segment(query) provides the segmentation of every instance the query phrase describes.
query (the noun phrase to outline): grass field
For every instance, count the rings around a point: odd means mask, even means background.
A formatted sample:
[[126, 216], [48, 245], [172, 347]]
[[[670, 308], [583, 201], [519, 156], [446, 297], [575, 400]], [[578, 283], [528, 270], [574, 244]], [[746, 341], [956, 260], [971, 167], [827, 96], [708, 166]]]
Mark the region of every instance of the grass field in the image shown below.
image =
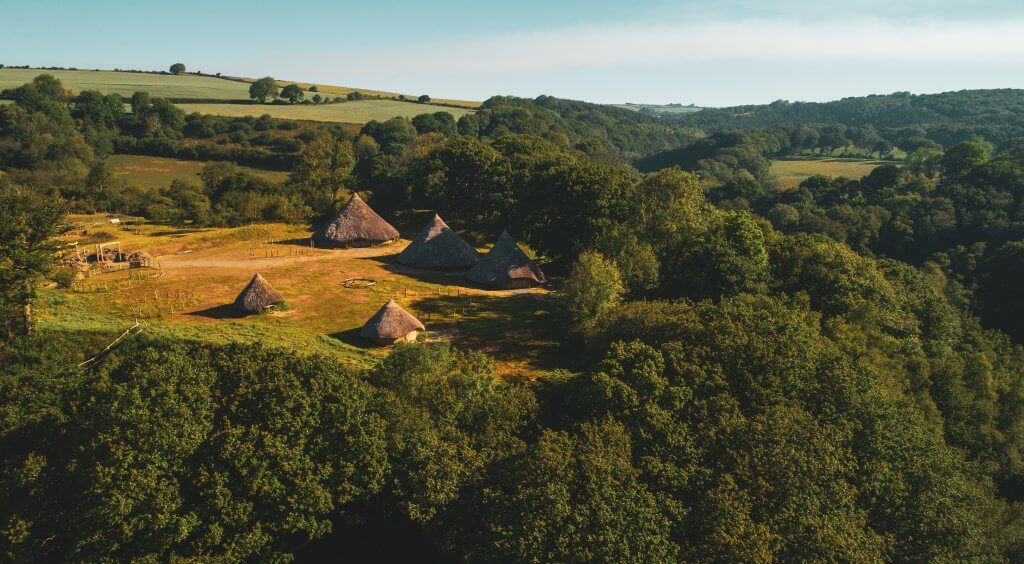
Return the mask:
[[424, 113], [443, 111], [450, 113], [457, 119], [472, 110], [461, 108], [453, 108], [390, 100], [362, 100], [335, 104], [315, 105], [256, 105], [234, 104], [177, 104], [187, 113], [196, 112], [207, 114], [237, 117], [269, 115], [276, 118], [361, 124], [373, 120], [385, 120], [394, 117], [411, 117]]
[[[174, 180], [183, 180], [195, 184], [199, 183], [198, 174], [206, 163], [197, 161], [186, 161], [169, 158], [129, 155], [115, 155], [108, 159], [116, 174], [131, 185], [147, 188], [165, 188]], [[241, 169], [273, 182], [281, 182], [287, 178], [288, 172], [271, 171], [241, 166]]]
[[886, 161], [840, 159], [832, 158], [816, 158], [812, 159], [776, 159], [771, 161], [771, 173], [778, 181], [781, 188], [796, 188], [802, 181], [814, 175], [819, 174], [835, 177], [843, 176], [858, 179], [868, 174], [875, 168]]
[[191, 75], [167, 75], [144, 73], [132, 73], [109, 71], [74, 71], [0, 68], [0, 89], [16, 87], [31, 81], [37, 76], [44, 73], [51, 74], [62, 81], [65, 87], [77, 92], [85, 90], [97, 90], [104, 93], [116, 93], [127, 97], [138, 91], [148, 91], [152, 96], [172, 98], [223, 99], [248, 99], [248, 84], [216, 78]]
[[[394, 260], [407, 241], [381, 247], [340, 250], [310, 249], [307, 244], [309, 232], [299, 227], [275, 224], [226, 229], [180, 229], [142, 223], [108, 224], [103, 216], [74, 216], [78, 226], [67, 238], [85, 244], [118, 239], [126, 252], [142, 248], [154, 255], [157, 268], [132, 270], [93, 276], [68, 290], [49, 289], [42, 292], [38, 305], [40, 329], [109, 335], [118, 334], [138, 320], [146, 322], [146, 333], [217, 343], [260, 342], [301, 352], [330, 354], [354, 365], [369, 365], [390, 349], [372, 346], [358, 335], [359, 328], [386, 300], [393, 298], [420, 318], [427, 327], [429, 340], [450, 340], [463, 347], [484, 351], [495, 357], [498, 373], [508, 377], [535, 377], [563, 362], [550, 321], [551, 299], [546, 289], [487, 291], [469, 286], [461, 275], [428, 272], [400, 266]], [[258, 270], [287, 297], [286, 310], [240, 318], [231, 307], [232, 300]], [[377, 284], [362, 288], [345, 288], [342, 281], [355, 277], [373, 278]]]

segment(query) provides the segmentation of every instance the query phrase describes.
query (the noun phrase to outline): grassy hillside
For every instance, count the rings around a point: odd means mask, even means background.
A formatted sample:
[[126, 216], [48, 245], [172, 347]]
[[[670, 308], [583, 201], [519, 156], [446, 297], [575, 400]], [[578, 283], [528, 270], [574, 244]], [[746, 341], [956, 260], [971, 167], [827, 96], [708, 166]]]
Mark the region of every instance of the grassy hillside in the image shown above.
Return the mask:
[[198, 103], [177, 104], [187, 113], [195, 112], [207, 114], [236, 117], [270, 115], [275, 118], [348, 123], [363, 123], [373, 120], [384, 120], [394, 117], [412, 117], [420, 114], [441, 111], [451, 113], [456, 119], [472, 111], [464, 108], [453, 108], [390, 100], [362, 100], [335, 104], [315, 105], [265, 105]]
[[[165, 188], [174, 180], [181, 180], [196, 184], [200, 183], [198, 175], [206, 163], [198, 161], [190, 161], [159, 157], [131, 155], [116, 155], [109, 158], [109, 162], [117, 175], [131, 185], [147, 188]], [[280, 182], [287, 178], [288, 172], [271, 171], [242, 166], [241, 169], [273, 182]]]
[[113, 71], [16, 69], [6, 68], [0, 70], [0, 90], [17, 87], [29, 82], [39, 74], [50, 74], [61, 80], [64, 86], [78, 92], [85, 90], [97, 90], [104, 93], [116, 93], [126, 97], [138, 91], [145, 91], [156, 97], [208, 99], [248, 99], [248, 85], [241, 82], [202, 76], [119, 72]]
[[[74, 91], [91, 90], [128, 96], [137, 91], [145, 91], [156, 97], [231, 100], [248, 99], [249, 84], [242, 79], [234, 80], [206, 76], [124, 72], [118, 71], [22, 69], [1, 68], [0, 73], [0, 90], [17, 87], [30, 81], [39, 74], [48, 73], [61, 80], [64, 85]], [[360, 92], [369, 96], [398, 97], [398, 93], [362, 88], [317, 84], [318, 91], [323, 96], [343, 96], [351, 92]], [[448, 104], [471, 108], [479, 107], [480, 102], [448, 99], [433, 99], [434, 104]], [[313, 83], [295, 82], [307, 90]], [[419, 95], [405, 94], [408, 99], [415, 99]], [[282, 86], [293, 83], [289, 81], [277, 81]]]

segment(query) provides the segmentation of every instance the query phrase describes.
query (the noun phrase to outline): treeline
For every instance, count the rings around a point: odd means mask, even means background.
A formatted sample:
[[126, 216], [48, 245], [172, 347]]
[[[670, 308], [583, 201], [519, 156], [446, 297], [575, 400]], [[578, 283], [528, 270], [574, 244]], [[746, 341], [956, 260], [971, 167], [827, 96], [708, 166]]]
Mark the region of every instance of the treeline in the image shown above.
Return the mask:
[[[612, 163], [633, 155], [642, 155], [697, 138], [695, 131], [665, 126], [657, 120], [622, 109], [544, 97], [533, 100], [493, 97], [477, 112], [457, 120], [444, 111], [370, 123], [357, 130], [349, 126], [314, 124], [263, 117], [230, 118], [184, 113], [168, 100], [137, 93], [129, 99], [87, 91], [74, 95], [50, 75], [42, 75], [29, 84], [5, 92], [15, 103], [0, 109], [0, 168], [8, 169], [16, 181], [69, 199], [75, 211], [138, 214], [148, 218], [197, 225], [232, 225], [250, 221], [318, 221], [330, 213], [338, 198], [354, 187], [393, 193], [408, 159], [417, 158], [456, 137], [489, 140], [516, 133], [544, 138], [558, 147]], [[294, 172], [285, 186], [273, 186], [235, 169], [231, 174], [240, 190], [250, 190], [250, 196], [221, 199], [222, 192], [203, 180], [203, 186], [177, 184], [156, 191], [137, 189], [121, 183], [101, 161], [110, 154], [135, 154], [205, 161], [222, 161]], [[381, 197], [395, 207], [405, 201], [400, 197]]]
[[[845, 157], [892, 159], [896, 149], [904, 152], [902, 159], [909, 162], [924, 162], [942, 153], [942, 146], [924, 136], [924, 132], [918, 128], [887, 129], [880, 132], [870, 125], [848, 127], [840, 123], [822, 124], [787, 124], [737, 131], [717, 132], [684, 145], [636, 160], [634, 164], [641, 172], [649, 172], [671, 167], [678, 167], [688, 170], [700, 169], [715, 176], [722, 177], [717, 171], [735, 172], [741, 168], [765, 181], [762, 173], [767, 173], [768, 159], [805, 156], [833, 156], [838, 150]], [[1008, 140], [1001, 145], [1003, 151], [1021, 153], [1019, 140]], [[972, 136], [971, 141], [983, 141], [982, 137]]]
[[697, 138], [701, 134], [696, 129], [672, 126], [654, 118], [621, 108], [542, 96], [532, 100], [498, 95], [485, 101], [476, 113], [464, 116], [459, 120], [458, 132], [463, 135], [495, 138], [508, 134], [525, 134], [538, 136], [563, 146], [575, 146], [588, 153], [608, 153], [618, 158], [631, 159], [648, 155], [674, 147]]
[[978, 135], [996, 144], [1024, 136], [1024, 90], [1010, 89], [972, 90], [916, 95], [905, 92], [849, 98], [825, 103], [777, 101], [767, 105], [752, 105], [723, 108], [706, 108], [699, 111], [664, 117], [665, 121], [710, 132], [761, 128], [786, 123], [813, 124], [840, 123], [847, 127], [872, 126], [888, 138], [889, 130], [912, 129], [919, 135], [947, 148]]
[[[351, 136], [343, 127], [278, 120], [268, 117], [227, 118], [194, 114], [187, 115], [167, 100], [139, 92], [129, 98], [130, 112], [120, 96], [87, 91], [72, 96], [55, 78], [43, 74], [31, 83], [9, 91], [14, 103], [0, 107], [0, 168], [11, 182], [67, 200], [72, 211], [89, 213], [98, 211], [131, 214], [180, 225], [206, 226], [243, 224], [258, 221], [303, 222], [311, 216], [310, 203], [320, 203], [301, 193], [302, 187], [292, 183], [285, 185], [270, 183], [238, 168], [234, 163], [281, 169], [301, 165], [306, 154], [313, 158], [315, 150], [306, 152], [307, 144], [351, 142]], [[128, 185], [115, 174], [104, 158], [116, 153], [217, 161], [204, 168], [200, 184], [179, 182], [159, 189], [144, 189]]]
[[772, 221], [777, 228], [787, 232], [821, 233], [851, 245], [863, 254], [889, 257], [921, 267], [933, 277], [932, 283], [956, 301], [972, 305], [989, 325], [1002, 329], [1019, 340], [1024, 338], [1024, 303], [1017, 290], [1024, 281], [1024, 216], [1021, 211], [1024, 204], [1024, 162], [1019, 154], [1007, 151], [991, 154], [991, 147], [974, 141], [957, 145], [927, 160], [900, 167], [883, 166], [861, 179], [813, 177], [793, 191], [766, 191], [752, 196], [753, 207]]

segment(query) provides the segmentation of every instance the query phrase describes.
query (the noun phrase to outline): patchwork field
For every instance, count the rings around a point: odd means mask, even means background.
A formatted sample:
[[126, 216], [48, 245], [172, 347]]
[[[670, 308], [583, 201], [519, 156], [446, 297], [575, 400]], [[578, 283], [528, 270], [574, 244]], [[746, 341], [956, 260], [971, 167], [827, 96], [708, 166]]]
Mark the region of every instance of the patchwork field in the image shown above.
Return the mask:
[[363, 100], [335, 104], [315, 105], [280, 105], [214, 104], [177, 104], [187, 113], [196, 112], [207, 114], [236, 117], [270, 115], [275, 118], [360, 124], [373, 120], [384, 120], [396, 117], [412, 117], [420, 114], [444, 111], [452, 114], [456, 119], [473, 111], [465, 108], [453, 108], [390, 100]]
[[819, 174], [835, 177], [844, 176], [850, 178], [858, 179], [868, 174], [875, 168], [885, 163], [885, 161], [840, 159], [834, 158], [816, 158], [812, 159], [776, 159], [771, 161], [771, 173], [778, 181], [781, 188], [794, 188], [807, 178]]
[[[199, 183], [198, 174], [206, 163], [198, 161], [188, 161], [169, 158], [129, 155], [115, 155], [108, 159], [116, 174], [131, 185], [147, 188], [160, 188], [167, 187], [173, 180], [182, 180], [195, 184]], [[272, 171], [241, 166], [239, 168], [272, 182], [282, 182], [288, 177], [288, 172]]]
[[[388, 299], [394, 299], [426, 324], [429, 339], [446, 340], [494, 355], [499, 373], [509, 377], [534, 377], [557, 364], [560, 352], [550, 331], [551, 297], [545, 289], [488, 291], [470, 286], [460, 274], [427, 272], [398, 265], [394, 260], [408, 240], [382, 247], [340, 250], [309, 249], [307, 231], [297, 227], [276, 224], [227, 229], [177, 229], [143, 223], [109, 224], [103, 216], [74, 216], [77, 228], [67, 236], [87, 249], [89, 243], [119, 239], [125, 252], [144, 248], [154, 256], [153, 268], [128, 270], [94, 276], [66, 290], [45, 289], [38, 304], [40, 329], [116, 335], [141, 320], [147, 333], [218, 343], [256, 341], [300, 351], [330, 354], [356, 365], [366, 365], [388, 352], [361, 339], [358, 328]], [[286, 310], [241, 318], [230, 305], [257, 270], [286, 296]], [[342, 282], [351, 278], [369, 278], [376, 283], [365, 287], [345, 287]]]

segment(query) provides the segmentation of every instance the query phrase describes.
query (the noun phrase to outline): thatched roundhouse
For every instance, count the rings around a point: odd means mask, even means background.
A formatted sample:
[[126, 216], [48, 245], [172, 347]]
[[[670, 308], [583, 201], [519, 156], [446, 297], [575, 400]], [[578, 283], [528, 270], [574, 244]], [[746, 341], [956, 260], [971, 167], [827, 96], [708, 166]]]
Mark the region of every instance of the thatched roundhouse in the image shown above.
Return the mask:
[[257, 272], [243, 291], [238, 296], [235, 301], [235, 307], [240, 310], [247, 313], [256, 313], [272, 307], [285, 301], [282, 294], [275, 289], [269, 282]]
[[386, 345], [401, 341], [413, 342], [425, 328], [421, 322], [406, 311], [393, 300], [389, 300], [386, 304], [379, 309], [363, 326], [360, 333], [362, 337]]
[[399, 232], [376, 213], [354, 192], [349, 200], [334, 219], [325, 224], [313, 234], [313, 240], [316, 245], [322, 248], [331, 248], [361, 246], [367, 246], [389, 242], [399, 238]]
[[148, 252], [141, 250], [128, 254], [128, 261], [131, 268], [146, 268], [151, 267], [152, 257]]
[[470, 281], [496, 289], [510, 289], [530, 287], [545, 283], [544, 274], [538, 266], [532, 262], [505, 230], [492, 248], [479, 262], [465, 274]]
[[399, 255], [397, 260], [400, 264], [421, 268], [441, 270], [453, 270], [469, 268], [477, 264], [481, 260], [478, 252], [468, 244], [443, 221], [436, 213], [432, 219], [425, 227]]

